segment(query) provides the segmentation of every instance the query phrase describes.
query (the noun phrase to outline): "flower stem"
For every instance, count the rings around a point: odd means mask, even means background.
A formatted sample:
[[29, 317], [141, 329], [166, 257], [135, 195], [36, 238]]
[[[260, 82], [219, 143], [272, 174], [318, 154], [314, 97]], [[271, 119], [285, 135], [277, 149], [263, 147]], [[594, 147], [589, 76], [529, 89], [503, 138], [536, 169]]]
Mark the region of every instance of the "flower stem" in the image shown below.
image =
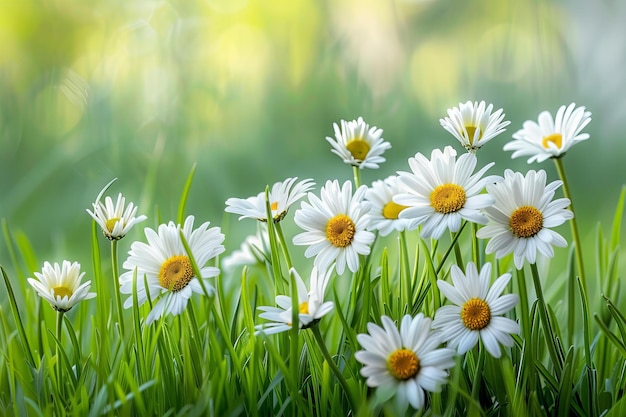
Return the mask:
[[114, 285], [114, 290], [116, 301], [118, 317], [118, 321], [120, 328], [120, 333], [123, 339], [125, 333], [124, 330], [123, 311], [120, 292], [119, 289], [119, 274], [118, 265], [117, 244], [117, 240], [111, 240], [111, 254], [112, 270]]
[[340, 369], [339, 369], [329, 353], [319, 329], [318, 325], [315, 325], [310, 328], [322, 354], [344, 390], [349, 401], [352, 409], [352, 415], [357, 415], [356, 410], [357, 410], [356, 403], [353, 397], [352, 392], [345, 379]]
[[360, 176], [361, 176], [360, 172], [360, 168], [357, 166], [353, 166], [353, 167], [354, 180], [355, 188], [359, 188], [361, 184], [361, 180]]
[[[577, 267], [583, 288], [587, 293], [587, 286], [583, 261], [582, 244], [577, 226], [576, 215], [570, 221], [572, 234], [575, 244], [575, 248]], [[574, 206], [566, 176], [563, 163], [561, 158], [556, 158], [554, 159], [558, 174], [563, 184], [563, 188], [564, 196], [570, 200], [570, 204], [569, 209], [575, 214]]]
[[61, 393], [62, 389], [62, 368], [60, 352], [60, 347], [62, 336], [62, 330], [64, 311], [57, 311], [56, 334], [58, 342], [56, 346], [56, 356], [57, 382], [58, 386], [57, 387], [57, 392]]
[[291, 258], [289, 253], [288, 246], [286, 243], [280, 222], [276, 223], [273, 223], [278, 236], [280, 243], [285, 259], [288, 269], [291, 269], [293, 266]]

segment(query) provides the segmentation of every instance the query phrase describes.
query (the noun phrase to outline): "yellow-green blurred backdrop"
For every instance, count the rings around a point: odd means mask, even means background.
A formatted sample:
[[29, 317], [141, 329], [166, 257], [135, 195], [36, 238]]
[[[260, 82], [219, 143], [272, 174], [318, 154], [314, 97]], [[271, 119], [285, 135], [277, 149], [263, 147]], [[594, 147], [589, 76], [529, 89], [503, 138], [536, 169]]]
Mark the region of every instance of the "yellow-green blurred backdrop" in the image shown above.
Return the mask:
[[[407, 168], [407, 157], [450, 144], [462, 150], [438, 124], [448, 108], [467, 100], [485, 100], [504, 110], [511, 123], [506, 132], [478, 153], [480, 162], [497, 161], [490, 173], [499, 174], [507, 167], [519, 170], [544, 168], [556, 179], [552, 163], [528, 166], [524, 160], [511, 160], [501, 147], [526, 119], [536, 119], [538, 112], [574, 102], [587, 107], [594, 114], [587, 130], [592, 138], [572, 149], [565, 162], [585, 235], [600, 219], [608, 225], [621, 185], [625, 182], [626, 78], [622, 75], [626, 57], [626, 4], [620, 0], [522, 1], [379, 0], [252, 0], [154, 1], [0, 0], [0, 213], [14, 233], [25, 233], [41, 260], [89, 262], [91, 221], [86, 212], [102, 187], [114, 177], [119, 178], [108, 194], [121, 192], [151, 218], [144, 225], [155, 226], [159, 211], [163, 222], [175, 218], [179, 196], [194, 162], [198, 166], [186, 211], [225, 229], [230, 250], [238, 245], [243, 234], [254, 233], [254, 226], [222, 213], [227, 197], [247, 197], [263, 190], [265, 185], [293, 176], [314, 178], [318, 185], [331, 178], [350, 179], [353, 172], [332, 153], [325, 137], [333, 134], [332, 122], [360, 117], [383, 129], [392, 149], [385, 154], [388, 160], [379, 170], [362, 172], [364, 184]], [[0, 264], [9, 263], [5, 242], [0, 243]], [[143, 237], [139, 227], [131, 239]]]

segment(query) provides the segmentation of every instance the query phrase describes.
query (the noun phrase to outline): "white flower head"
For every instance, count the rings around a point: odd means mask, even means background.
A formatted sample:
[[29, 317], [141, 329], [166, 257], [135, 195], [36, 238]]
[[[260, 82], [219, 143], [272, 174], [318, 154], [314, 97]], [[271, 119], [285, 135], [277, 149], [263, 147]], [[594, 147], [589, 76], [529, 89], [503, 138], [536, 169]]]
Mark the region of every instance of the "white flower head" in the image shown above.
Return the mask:
[[555, 255], [552, 246], [567, 247], [567, 242], [561, 235], [550, 229], [562, 224], [573, 217], [573, 213], [567, 209], [571, 201], [566, 198], [553, 199], [556, 190], [562, 185], [562, 181], [554, 181], [546, 186], [546, 173], [542, 170], [537, 171], [531, 170], [525, 176], [506, 169], [504, 180], [496, 184], [487, 184], [487, 190], [496, 202], [491, 206], [483, 209], [489, 220], [489, 224], [477, 231], [477, 238], [490, 238], [486, 248], [486, 254], [495, 253], [499, 259], [513, 252], [515, 266], [520, 270], [523, 266], [525, 260], [535, 264], [537, 251], [548, 257]]
[[544, 111], [538, 115], [538, 123], [531, 120], [524, 122], [522, 129], [513, 134], [513, 141], [506, 143], [503, 149], [507, 151], [513, 151], [512, 158], [524, 156], [530, 156], [527, 162], [542, 162], [550, 158], [558, 158], [563, 155], [574, 145], [589, 138], [589, 134], [580, 132], [591, 120], [591, 113], [582, 106], [576, 108], [575, 103], [571, 103], [568, 107], [564, 105], [559, 108], [554, 120], [550, 112]]
[[89, 292], [91, 281], [80, 284], [85, 273], [80, 271], [81, 265], [76, 262], [71, 263], [65, 259], [60, 266], [57, 262], [52, 265], [48, 262], [45, 262], [41, 273], [33, 272], [37, 279], [28, 278], [29, 283], [43, 299], [49, 302], [54, 309], [61, 312], [66, 312], [82, 300], [90, 299], [96, 296], [94, 292]]
[[245, 239], [238, 250], [233, 251], [229, 256], [225, 257], [222, 262], [224, 269], [231, 270], [238, 266], [253, 265], [263, 263], [265, 259], [270, 257], [269, 240], [267, 230], [263, 229], [258, 231], [257, 234], [248, 236]]
[[369, 221], [368, 230], [379, 230], [381, 236], [386, 236], [395, 230], [400, 231], [406, 230], [410, 224], [409, 220], [399, 218], [400, 212], [407, 207], [393, 202], [393, 197], [401, 193], [402, 189], [401, 185], [397, 176], [391, 176], [383, 180], [377, 180], [372, 183], [372, 187], [367, 190], [364, 203], [369, 207], [368, 213]]
[[468, 101], [465, 103], [459, 103], [458, 107], [447, 109], [448, 117], [439, 120], [442, 127], [452, 134], [469, 152], [474, 152], [499, 134], [505, 131], [505, 127], [511, 123], [503, 120], [505, 116], [502, 109], [493, 112], [493, 104], [486, 105], [485, 101], [475, 102]]
[[[315, 184], [309, 179], [297, 182], [297, 178], [288, 178], [284, 181], [275, 183], [270, 190], [268, 195], [273, 219], [275, 223], [280, 222], [286, 215], [291, 205], [306, 195], [306, 194]], [[260, 221], [267, 222], [266, 198], [265, 192], [261, 192], [255, 196], [250, 197], [246, 199], [234, 198], [229, 198], [226, 202], [226, 212], [232, 213], [240, 215], [239, 220], [246, 218], [252, 218]]]
[[513, 346], [514, 341], [510, 334], [519, 334], [519, 324], [503, 315], [513, 308], [519, 301], [519, 297], [515, 294], [501, 295], [511, 278], [511, 274], [505, 274], [501, 276], [490, 287], [491, 264], [486, 262], [479, 274], [475, 264], [470, 262], [467, 266], [465, 275], [458, 266], [453, 265], [451, 271], [453, 285], [438, 279], [437, 284], [442, 294], [455, 305], [442, 306], [437, 310], [433, 323], [433, 328], [441, 330], [443, 340], [447, 342], [447, 346], [456, 349], [459, 354], [463, 354], [475, 346], [480, 338], [486, 350], [494, 357], [499, 358], [501, 354], [500, 344], [509, 347]]
[[[215, 291], [206, 278], [218, 276], [220, 271], [218, 267], [206, 266], [207, 262], [222, 253], [224, 236], [218, 227], [209, 228], [209, 222], [204, 223], [194, 230], [194, 216], [188, 216], [182, 227], [172, 222], [159, 225], [157, 232], [149, 228], [144, 229], [148, 243], [133, 242], [128, 257], [123, 266], [127, 271], [120, 276], [120, 293], [129, 295], [124, 304], [125, 309], [133, 305], [133, 279], [136, 272], [138, 305], [144, 304], [149, 298], [154, 302], [159, 295], [160, 298], [148, 315], [146, 324], [150, 324], [164, 314], [178, 315], [184, 311], [191, 296], [195, 293], [204, 294], [205, 288], [210, 296]], [[180, 236], [181, 232], [189, 246], [191, 254], [199, 269], [200, 277], [196, 276], [191, 263]]]
[[379, 163], [385, 162], [385, 158], [381, 156], [386, 150], [391, 148], [391, 144], [382, 138], [383, 130], [374, 126], [370, 127], [360, 116], [357, 120], [347, 121], [341, 119], [340, 126], [334, 123], [335, 138], [326, 137], [326, 139], [331, 145], [333, 149], [331, 151], [336, 154], [347, 164], [361, 168], [375, 169], [379, 168]]
[[[299, 321], [298, 326], [301, 329], [306, 329], [316, 324], [324, 316], [334, 308], [334, 303], [330, 301], [324, 302], [324, 295], [332, 273], [332, 267], [323, 272], [313, 267], [310, 278], [310, 290], [307, 291], [307, 287], [297, 271], [293, 267], [290, 271], [294, 278], [296, 284], [298, 312]], [[278, 307], [263, 306], [258, 309], [264, 312], [258, 316], [272, 322], [256, 326], [257, 332], [262, 332], [268, 334], [283, 332], [292, 328], [293, 312], [292, 298], [284, 295], [278, 295], [275, 300]]]
[[100, 192], [93, 204], [93, 212], [88, 209], [86, 210], [102, 229], [104, 235], [110, 240], [118, 240], [124, 237], [134, 225], [146, 219], [146, 215], [135, 216], [138, 209], [131, 201], [125, 208], [125, 199], [121, 193], [118, 196], [115, 206], [111, 198], [107, 196], [104, 203], [100, 201], [104, 193], [116, 179], [112, 179]]
[[399, 218], [411, 220], [409, 228], [413, 229], [422, 224], [421, 236], [426, 238], [431, 237], [438, 240], [448, 228], [452, 233], [460, 230], [462, 219], [479, 224], [486, 224], [487, 220], [480, 210], [492, 204], [494, 198], [481, 192], [487, 183], [496, 181], [500, 178], [496, 176], [481, 177], [494, 163], [489, 164], [473, 175], [477, 160], [473, 153], [465, 153], [456, 160], [456, 151], [447, 145], [442, 153], [438, 148], [432, 152], [430, 161], [420, 152], [408, 160], [412, 172], [398, 172], [400, 180], [403, 184], [403, 192], [393, 198], [394, 203], [408, 207], [400, 212]]
[[309, 245], [304, 254], [308, 258], [315, 256], [314, 265], [320, 270], [327, 270], [335, 260], [338, 275], [342, 275], [347, 264], [350, 271], [357, 272], [359, 265], [359, 255], [369, 255], [370, 247], [374, 240], [374, 234], [366, 230], [368, 219], [362, 201], [367, 190], [366, 186], [359, 187], [353, 196], [351, 182], [347, 180], [341, 188], [337, 180], [329, 181], [321, 189], [320, 198], [309, 192], [308, 197], [309, 202], [302, 202], [294, 217], [295, 223], [306, 231], [297, 235], [293, 239], [294, 245]]
[[438, 347], [442, 342], [440, 334], [431, 330], [431, 320], [420, 313], [414, 317], [406, 315], [402, 318], [399, 329], [388, 316], [381, 316], [382, 327], [372, 323], [367, 324], [368, 334], [357, 334], [357, 340], [364, 349], [355, 353], [355, 358], [365, 365], [360, 371], [368, 386], [372, 387], [393, 389], [397, 398], [401, 404], [408, 401], [414, 409], [423, 409], [425, 402], [425, 391], [440, 392], [442, 384], [447, 383], [448, 369], [455, 365], [453, 349]]

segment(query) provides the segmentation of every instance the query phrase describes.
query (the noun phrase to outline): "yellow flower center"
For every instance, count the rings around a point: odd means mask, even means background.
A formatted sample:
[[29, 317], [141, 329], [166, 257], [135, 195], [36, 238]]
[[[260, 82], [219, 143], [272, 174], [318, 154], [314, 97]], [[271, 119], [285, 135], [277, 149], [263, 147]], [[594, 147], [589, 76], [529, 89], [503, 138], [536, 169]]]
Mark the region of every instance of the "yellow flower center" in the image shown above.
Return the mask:
[[471, 330], [480, 330], [484, 328], [489, 324], [491, 317], [491, 312], [489, 306], [484, 300], [477, 298], [473, 298], [464, 303], [461, 312], [461, 316], [464, 326]]
[[276, 202], [271, 203], [270, 208], [272, 210], [277, 210], [278, 208], [278, 201], [274, 201]]
[[554, 133], [547, 136], [542, 139], [542, 146], [547, 149], [549, 148], [549, 143], [554, 143], [558, 149], [561, 149], [562, 145], [562, 135], [559, 133]]
[[[477, 129], [477, 127], [475, 126], [465, 126], [468, 136], [469, 144], [472, 145], [473, 145], [473, 141], [475, 133], [475, 132]], [[481, 131], [478, 138], [480, 140], [482, 137], [482, 131]]]
[[309, 314], [308, 303], [309, 302], [305, 301], [299, 304], [299, 313], [304, 314]]
[[431, 206], [438, 212], [446, 214], [458, 211], [463, 207], [466, 201], [466, 195], [464, 189], [460, 186], [456, 184], [443, 184], [434, 189], [430, 196]]
[[57, 287], [53, 287], [54, 298], [60, 297], [62, 299], [67, 296], [69, 300], [73, 294], [73, 291], [69, 288], [65, 286], [59, 286]]
[[400, 205], [395, 203], [392, 201], [388, 203], [383, 207], [383, 211], [382, 213], [384, 218], [389, 219], [398, 219], [399, 217], [399, 213], [403, 210], [407, 208], [407, 206]]
[[179, 255], [177, 256], [172, 256], [163, 263], [160, 269], [158, 276], [159, 282], [162, 287], [170, 291], [175, 292], [179, 291], [186, 287], [193, 277], [194, 275], [191, 263], [187, 256]]
[[405, 380], [412, 378], [419, 372], [420, 366], [419, 360], [416, 354], [411, 350], [402, 348], [395, 351], [388, 357], [387, 363], [389, 371], [396, 379]]
[[515, 236], [519, 238], [529, 238], [536, 235], [543, 227], [543, 215], [538, 209], [532, 206], [521, 206], [512, 213], [509, 220], [510, 229]]
[[110, 234], [111, 232], [112, 234], [115, 225], [120, 219], [121, 218], [110, 218], [112, 219], [108, 219], [105, 224], [106, 228]]
[[368, 142], [360, 138], [356, 138], [347, 143], [346, 147], [355, 159], [360, 160], [364, 160], [369, 152], [370, 146]]
[[337, 215], [329, 220], [326, 227], [326, 235], [328, 240], [336, 247], [344, 248], [352, 243], [356, 231], [354, 223], [351, 218], [345, 215]]

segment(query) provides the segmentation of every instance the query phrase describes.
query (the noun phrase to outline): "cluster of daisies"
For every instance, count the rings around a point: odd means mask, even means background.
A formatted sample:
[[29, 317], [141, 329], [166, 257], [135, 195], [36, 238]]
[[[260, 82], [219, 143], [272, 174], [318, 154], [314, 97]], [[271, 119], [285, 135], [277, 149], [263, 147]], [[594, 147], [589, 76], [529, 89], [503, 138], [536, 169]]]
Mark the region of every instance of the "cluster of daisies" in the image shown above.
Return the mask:
[[[488, 240], [485, 251], [499, 259], [512, 254], [516, 269], [536, 262], [538, 254], [552, 258], [555, 247], [567, 247], [567, 241], [554, 228], [573, 218], [569, 198], [554, 198], [563, 181], [549, 181], [544, 170], [523, 173], [506, 170], [503, 176], [486, 174], [494, 163], [477, 168], [476, 151], [503, 132], [508, 124], [501, 108], [495, 112], [492, 105], [468, 101], [448, 110], [448, 116], [440, 120], [441, 125], [461, 143], [467, 152], [459, 156], [451, 146], [433, 150], [429, 156], [419, 153], [407, 160], [409, 169], [368, 186], [349, 181], [328, 180], [316, 194], [312, 179], [289, 178], [250, 198], [228, 198], [225, 211], [258, 221], [256, 234], [248, 237], [239, 249], [221, 261], [222, 269], [229, 270], [240, 265], [282, 261], [271, 258], [270, 241], [277, 242], [285, 254], [291, 245], [306, 247], [304, 256], [313, 260], [306, 280], [286, 255], [289, 277], [282, 277], [296, 284], [289, 294], [276, 294], [274, 306], [259, 306], [261, 323], [256, 327], [257, 333], [273, 334], [297, 327], [301, 330], [316, 326], [335, 306], [324, 298], [335, 277], [360, 271], [377, 236], [414, 231], [423, 239], [439, 239], [447, 232], [458, 233], [466, 223], [476, 224], [475, 237]], [[503, 347], [513, 347], [513, 334], [519, 334], [519, 324], [506, 316], [520, 300], [516, 294], [503, 294], [512, 276], [509, 272], [492, 280], [492, 264], [471, 264], [454, 266], [437, 281], [437, 287], [448, 302], [437, 310], [433, 319], [420, 314], [398, 318], [381, 317], [379, 323], [368, 323], [367, 334], [359, 334], [356, 339], [362, 348], [354, 356], [362, 364], [361, 373], [370, 387], [392, 386], [397, 400], [420, 410], [425, 404], [425, 391], [440, 391], [457, 354], [462, 355], [478, 344], [494, 357], [501, 357]], [[119, 278], [119, 293], [128, 295], [122, 307], [131, 308], [134, 298], [140, 306], [147, 302], [152, 306], [144, 324], [182, 313], [194, 293], [212, 296], [216, 293], [210, 279], [221, 273], [217, 257], [224, 252], [224, 234], [207, 222], [194, 229], [194, 216], [188, 216], [182, 225], [170, 222], [155, 229], [145, 228], [145, 242], [133, 242]], [[527, 121], [503, 149], [513, 151], [512, 157], [527, 156], [529, 164], [563, 156], [573, 145], [590, 137], [581, 131], [590, 121], [590, 112], [573, 104], [559, 108], [554, 119], [547, 110], [539, 115], [538, 122]], [[333, 152], [356, 170], [378, 168], [391, 144], [383, 139], [383, 130], [358, 119], [334, 125], [335, 138], [327, 137]], [[82, 300], [96, 296], [89, 292], [89, 282], [81, 284], [80, 264], [64, 261], [62, 266], [46, 264], [30, 283], [57, 311], [66, 312]], [[136, 216], [137, 208], [120, 194], [115, 205], [110, 197], [101, 200], [110, 183], [99, 193], [92, 210], [87, 210], [113, 245], [146, 216]], [[300, 201], [293, 220], [302, 231], [287, 242], [280, 227], [291, 207]]]

